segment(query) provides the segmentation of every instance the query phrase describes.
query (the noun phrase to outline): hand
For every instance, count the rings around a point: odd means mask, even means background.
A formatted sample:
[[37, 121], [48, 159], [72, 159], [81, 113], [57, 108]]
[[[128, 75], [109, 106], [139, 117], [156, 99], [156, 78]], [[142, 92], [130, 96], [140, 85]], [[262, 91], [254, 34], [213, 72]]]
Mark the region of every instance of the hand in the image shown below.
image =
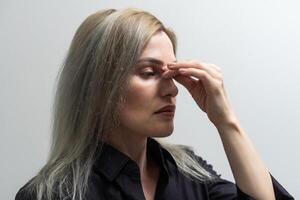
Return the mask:
[[213, 64], [204, 63], [196, 61], [181, 61], [183, 62], [170, 63], [162, 69], [166, 71], [161, 75], [165, 78], [173, 78], [187, 89], [202, 111], [206, 112], [210, 121], [216, 125], [226, 122], [233, 119], [235, 117], [230, 105], [226, 92], [224, 88], [223, 76], [219, 67]]

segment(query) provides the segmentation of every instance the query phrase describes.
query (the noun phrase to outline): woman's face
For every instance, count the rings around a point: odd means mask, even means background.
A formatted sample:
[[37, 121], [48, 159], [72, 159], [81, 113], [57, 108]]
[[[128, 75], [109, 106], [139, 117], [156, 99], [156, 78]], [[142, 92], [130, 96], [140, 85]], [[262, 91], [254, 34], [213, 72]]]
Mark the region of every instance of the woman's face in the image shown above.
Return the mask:
[[125, 130], [127, 134], [145, 137], [151, 136], [152, 137], [164, 137], [170, 135], [173, 131], [173, 116], [171, 115], [160, 114], [154, 113], [163, 107], [176, 104], [176, 96], [178, 92], [178, 89], [174, 83], [173, 79], [164, 78], [160, 75], [163, 73], [162, 67], [166, 65], [167, 63], [176, 61], [171, 41], [165, 32], [161, 31], [152, 36], [143, 51], [133, 73], [130, 77], [129, 86], [125, 102], [120, 107], [120, 129], [123, 133]]

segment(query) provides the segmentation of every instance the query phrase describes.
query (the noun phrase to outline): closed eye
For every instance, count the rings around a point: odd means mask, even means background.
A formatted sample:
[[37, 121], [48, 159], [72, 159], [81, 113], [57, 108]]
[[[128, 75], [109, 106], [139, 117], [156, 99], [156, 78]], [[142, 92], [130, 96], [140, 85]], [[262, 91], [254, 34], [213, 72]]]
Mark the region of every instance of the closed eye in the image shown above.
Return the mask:
[[148, 77], [154, 76], [157, 74], [155, 72], [147, 71], [149, 72], [145, 72], [141, 73], [143, 76]]
[[139, 74], [143, 77], [146, 78], [153, 78], [160, 77], [163, 72], [163, 69], [162, 71], [161, 66], [154, 63], [144, 61], [144, 62], [139, 64], [138, 67], [138, 68], [140, 72]]

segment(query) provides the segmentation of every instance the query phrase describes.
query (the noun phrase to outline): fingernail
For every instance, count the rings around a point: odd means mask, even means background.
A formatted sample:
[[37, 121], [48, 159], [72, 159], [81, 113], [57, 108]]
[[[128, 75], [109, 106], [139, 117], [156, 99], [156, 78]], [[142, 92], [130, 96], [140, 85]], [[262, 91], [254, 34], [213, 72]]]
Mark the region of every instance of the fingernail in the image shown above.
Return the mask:
[[188, 70], [182, 68], [178, 70], [180, 73], [184, 73]]

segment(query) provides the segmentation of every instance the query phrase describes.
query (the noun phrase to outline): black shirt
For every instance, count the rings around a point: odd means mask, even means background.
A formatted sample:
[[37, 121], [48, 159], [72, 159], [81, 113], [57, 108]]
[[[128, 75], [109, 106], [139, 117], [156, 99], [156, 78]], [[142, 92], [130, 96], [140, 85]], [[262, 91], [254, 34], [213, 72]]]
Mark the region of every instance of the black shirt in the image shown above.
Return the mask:
[[[218, 180], [212, 183], [203, 183], [199, 181], [192, 180], [183, 175], [179, 170], [171, 154], [152, 138], [148, 138], [147, 145], [147, 159], [152, 159], [157, 163], [160, 168], [160, 173], [156, 188], [155, 196], [155, 200], [218, 200], [241, 199], [246, 200], [252, 198], [240, 190], [237, 185], [229, 181], [222, 179], [220, 175], [217, 174], [209, 164], [199, 156], [195, 155], [199, 163], [206, 169], [214, 175], [218, 176]], [[134, 161], [124, 154], [111, 146], [107, 144], [104, 144], [102, 153], [100, 155], [96, 160], [90, 179], [88, 190], [85, 199], [90, 200], [141, 200], [145, 199], [140, 179], [139, 167]], [[281, 200], [294, 199], [276, 180], [271, 174], [276, 199]], [[21, 188], [16, 196], [16, 200], [24, 200], [35, 199], [27, 193]]]

